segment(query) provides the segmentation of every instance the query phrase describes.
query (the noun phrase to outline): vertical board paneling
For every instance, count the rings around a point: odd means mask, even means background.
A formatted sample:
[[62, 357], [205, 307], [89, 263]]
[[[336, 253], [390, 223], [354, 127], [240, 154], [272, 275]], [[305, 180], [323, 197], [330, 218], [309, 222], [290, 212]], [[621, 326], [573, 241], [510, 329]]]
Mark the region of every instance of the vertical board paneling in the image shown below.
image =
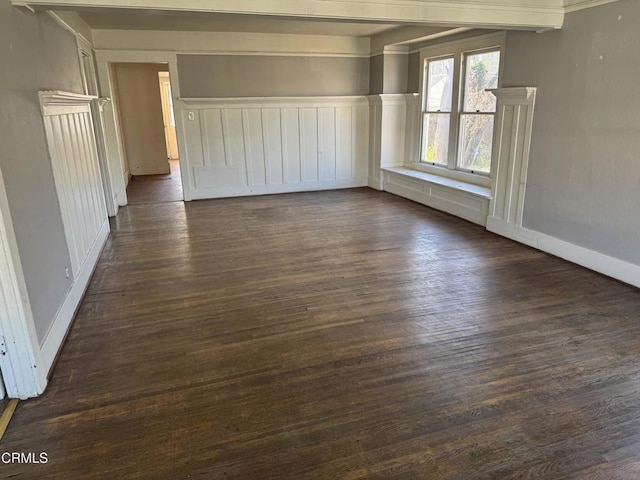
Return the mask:
[[[72, 117], [77, 141], [79, 158], [86, 158], [90, 153], [84, 129], [83, 119], [84, 115], [80, 113], [76, 113]], [[80, 175], [82, 199], [85, 205], [95, 206], [95, 198], [93, 197], [92, 172], [91, 166], [87, 164], [87, 168], [84, 168], [79, 171]], [[90, 237], [91, 230], [97, 222], [97, 218], [98, 212], [95, 212], [95, 208], [90, 208], [88, 211], [89, 214], [85, 224], [85, 228]]]
[[[69, 175], [65, 170], [63, 162], [55, 159], [67, 157], [63, 136], [62, 118], [55, 116], [53, 117], [45, 117], [45, 131], [48, 141], [54, 179], [57, 190], [62, 190], [70, 192], [72, 188]], [[73, 228], [74, 217], [75, 213], [70, 199], [71, 195], [58, 195], [63, 223], [66, 229]], [[76, 273], [80, 260], [77, 253], [80, 249], [76, 236], [67, 237], [68, 249], [69, 249], [72, 271]]]
[[288, 184], [295, 184], [301, 182], [300, 132], [299, 117], [299, 112], [298, 108], [282, 108], [281, 113], [282, 137], [283, 159], [283, 170], [284, 182]]
[[[93, 186], [92, 169], [90, 163], [86, 163], [85, 168], [79, 169], [81, 190], [81, 200], [85, 206], [89, 206], [85, 218], [84, 227], [86, 231], [89, 242], [93, 241], [92, 234], [97, 232], [97, 227], [99, 212], [95, 211], [97, 202], [93, 194]], [[87, 137], [83, 120], [85, 114], [77, 113], [73, 115], [74, 128], [78, 146], [79, 162], [91, 154], [87, 142]], [[84, 247], [91, 247], [90, 243]]]
[[404, 149], [405, 153], [404, 164], [410, 166], [419, 161], [420, 154], [419, 151], [421, 127], [420, 124], [421, 117], [419, 97], [412, 95], [407, 95], [406, 100], [406, 114], [405, 145]]
[[514, 114], [515, 106], [511, 105], [502, 106], [502, 115], [497, 117], [497, 121], [501, 121], [499, 128], [499, 143], [495, 143], [499, 149], [498, 151], [500, 168], [496, 171], [496, 182], [507, 187], [495, 192], [495, 200], [493, 204], [494, 208], [492, 214], [496, 218], [507, 219], [508, 215], [509, 198], [512, 196], [511, 185], [509, 181], [510, 175], [510, 152], [509, 148], [502, 148], [502, 145], [511, 145], [513, 132], [512, 127], [514, 120]]
[[70, 286], [43, 336], [37, 338], [39, 351], [32, 368], [39, 368], [43, 382], [35, 391], [23, 392], [17, 396], [34, 396], [39, 394], [46, 384], [46, 376], [63, 341], [89, 281], [109, 231], [103, 180], [101, 173], [90, 103], [93, 97], [60, 91], [40, 91], [39, 95], [46, 140], [70, 263], [65, 269], [70, 282]]
[[314, 182], [318, 181], [318, 115], [317, 108], [306, 108], [299, 108], [300, 136], [301, 176], [302, 182]]
[[511, 151], [513, 156], [517, 161], [510, 162], [510, 176], [509, 181], [511, 186], [512, 196], [509, 202], [507, 219], [511, 223], [518, 224], [518, 212], [522, 210], [523, 205], [520, 205], [520, 200], [519, 196], [520, 190], [525, 188], [521, 185], [522, 171], [522, 160], [524, 153], [524, 134], [523, 129], [524, 123], [522, 116], [522, 106], [516, 105], [514, 109], [514, 115], [517, 120], [513, 123], [512, 132]]
[[107, 218], [104, 196], [98, 161], [97, 152], [89, 110], [89, 105], [84, 109], [73, 109], [69, 112], [45, 116], [45, 130], [59, 203], [72, 265], [72, 270], [74, 277], [78, 276]]
[[208, 165], [217, 166], [223, 166], [227, 164], [224, 145], [222, 121], [220, 109], [210, 109], [203, 112], [206, 126], [205, 135], [208, 142], [208, 151], [204, 162]]
[[[99, 213], [107, 210], [106, 200], [104, 192], [104, 185], [102, 182], [102, 176], [99, 163], [90, 162], [93, 177], [92, 188], [94, 192], [94, 195], [97, 200], [95, 211], [97, 215], [97, 220], [96, 227], [100, 228], [102, 224], [102, 217]], [[88, 141], [88, 154], [94, 151], [98, 151], [98, 146], [94, 135], [94, 131], [91, 117], [88, 113], [83, 116], [85, 137]]]
[[68, 180], [69, 189], [65, 191], [57, 188], [58, 196], [63, 195], [68, 196], [69, 200], [71, 221], [69, 226], [70, 230], [66, 237], [73, 236], [77, 241], [76, 247], [77, 251], [73, 252], [76, 262], [73, 269], [74, 274], [79, 270], [82, 260], [82, 252], [83, 246], [86, 242], [82, 225], [82, 221], [80, 209], [80, 204], [77, 199], [79, 188], [77, 174], [73, 166], [76, 162], [73, 144], [73, 138], [70, 127], [69, 115], [65, 115], [60, 117], [62, 129], [62, 137], [65, 147], [65, 155], [52, 160], [60, 163]]
[[329, 108], [317, 108], [318, 128], [318, 179], [321, 181], [336, 180], [336, 124], [336, 108], [327, 107]]
[[242, 109], [243, 128], [248, 184], [252, 186], [266, 184], [266, 176], [264, 146], [262, 127], [262, 117], [260, 108]]
[[194, 112], [194, 120], [189, 120], [187, 111], [183, 112], [183, 128], [186, 147], [186, 153], [189, 160], [189, 167], [204, 166], [203, 143], [201, 129], [199, 112]]
[[369, 151], [369, 143], [368, 139], [369, 133], [369, 109], [366, 107], [358, 106], [352, 108], [352, 117], [353, 121], [352, 132], [352, 145], [353, 149], [352, 158], [352, 178], [367, 178], [368, 173]]
[[488, 224], [488, 229], [512, 238], [517, 229], [523, 227], [522, 222], [532, 130], [535, 100], [537, 91], [535, 87], [514, 87], [491, 90], [497, 101], [497, 111], [495, 119], [492, 158], [492, 168], [494, 175], [492, 189], [493, 197], [490, 202]]
[[354, 119], [351, 112], [356, 109], [352, 107], [338, 107], [336, 110], [336, 124], [335, 128], [336, 132], [336, 179], [347, 179], [353, 177], [354, 167], [351, 161], [357, 161], [353, 156], [353, 141]]
[[224, 135], [225, 155], [229, 166], [238, 166], [245, 167], [245, 151], [242, 114], [242, 109], [223, 109], [222, 114], [223, 131]]
[[185, 102], [182, 106], [184, 119], [187, 112], [194, 112], [202, 127], [200, 133], [191, 128], [187, 140], [187, 155], [182, 160], [189, 172], [193, 174], [195, 187], [192, 198], [210, 198], [323, 189], [356, 187], [367, 185], [369, 149], [369, 106], [363, 97], [332, 97], [328, 98], [238, 99], [221, 99]]
[[381, 171], [379, 167], [380, 163], [381, 139], [381, 134], [382, 130], [381, 125], [381, 115], [382, 111], [381, 104], [373, 103], [370, 108], [369, 119], [369, 186], [379, 189], [383, 188], [382, 187]]
[[280, 109], [274, 108], [266, 108], [262, 110], [262, 119], [264, 146], [265, 160], [267, 171], [267, 184], [272, 185], [283, 184], [283, 155], [282, 151], [283, 139], [283, 135], [281, 131], [281, 116]]
[[394, 98], [383, 99], [383, 107], [381, 115], [381, 132], [385, 132], [382, 136], [380, 155], [380, 167], [398, 167], [403, 165], [404, 161], [404, 155], [406, 123], [406, 104], [401, 100]]

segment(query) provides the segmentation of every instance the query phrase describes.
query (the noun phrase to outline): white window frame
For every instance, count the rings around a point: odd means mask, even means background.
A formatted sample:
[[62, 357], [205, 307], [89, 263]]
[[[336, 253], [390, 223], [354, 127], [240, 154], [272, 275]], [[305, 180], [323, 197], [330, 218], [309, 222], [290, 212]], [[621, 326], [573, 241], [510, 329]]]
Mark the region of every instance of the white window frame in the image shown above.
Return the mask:
[[[500, 50], [500, 66], [498, 82], [498, 88], [502, 87], [502, 79], [505, 54], [506, 32], [499, 32], [425, 47], [419, 50], [420, 54], [420, 89], [421, 107], [419, 113], [420, 137], [419, 158], [408, 166], [413, 169], [485, 187], [491, 187], [491, 179], [495, 169], [493, 163], [489, 174], [479, 172], [475, 173], [456, 168], [458, 155], [460, 147], [460, 121], [463, 110], [463, 76], [465, 72], [464, 60], [466, 54], [470, 54], [496, 50]], [[428, 164], [420, 160], [424, 157], [423, 119], [426, 108], [426, 87], [425, 68], [429, 60], [436, 60], [454, 57], [453, 85], [448, 157], [448, 166]]]

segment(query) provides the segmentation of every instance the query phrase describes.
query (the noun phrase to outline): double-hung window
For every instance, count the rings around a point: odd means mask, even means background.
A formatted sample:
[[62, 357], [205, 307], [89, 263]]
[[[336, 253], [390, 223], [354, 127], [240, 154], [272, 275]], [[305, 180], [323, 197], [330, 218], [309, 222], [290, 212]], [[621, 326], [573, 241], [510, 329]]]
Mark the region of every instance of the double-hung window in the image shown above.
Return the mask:
[[424, 65], [422, 88], [422, 138], [419, 161], [416, 165], [419, 169], [481, 185], [489, 185], [490, 181], [494, 118], [496, 110], [495, 96], [485, 90], [498, 88], [500, 81], [501, 52], [504, 36], [494, 34], [423, 49], [421, 56]]

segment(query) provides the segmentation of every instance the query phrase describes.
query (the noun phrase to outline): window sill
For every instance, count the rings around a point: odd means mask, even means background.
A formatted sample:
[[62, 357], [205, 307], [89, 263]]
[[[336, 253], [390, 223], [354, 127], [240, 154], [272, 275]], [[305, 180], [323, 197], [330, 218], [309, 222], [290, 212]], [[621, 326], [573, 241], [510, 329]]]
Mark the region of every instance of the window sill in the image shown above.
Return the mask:
[[460, 182], [464, 184], [474, 185], [487, 188], [491, 188], [491, 177], [458, 170], [451, 170], [441, 166], [437, 166], [426, 163], [415, 163], [411, 164], [405, 164], [403, 168], [431, 174], [437, 177], [448, 178], [455, 182]]
[[491, 199], [491, 188], [480, 186], [470, 183], [442, 176], [403, 167], [384, 167], [382, 170], [437, 185], [468, 193], [488, 200]]

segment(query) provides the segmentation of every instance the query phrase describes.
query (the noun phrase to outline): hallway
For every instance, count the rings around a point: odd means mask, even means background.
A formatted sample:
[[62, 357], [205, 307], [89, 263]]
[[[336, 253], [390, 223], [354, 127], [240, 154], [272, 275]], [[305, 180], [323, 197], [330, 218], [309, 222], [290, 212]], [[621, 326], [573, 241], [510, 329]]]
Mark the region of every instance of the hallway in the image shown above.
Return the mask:
[[143, 175], [131, 177], [127, 190], [128, 204], [131, 205], [151, 203], [174, 202], [183, 201], [183, 195], [179, 161], [177, 160], [169, 160], [171, 173], [167, 175]]
[[192, 202], [152, 201], [149, 193], [132, 192], [132, 204], [120, 212], [44, 396], [20, 403], [3, 441], [3, 451], [48, 452], [47, 465], [0, 465], [0, 477], [64, 479], [151, 478], [323, 479], [328, 478], [466, 479], [533, 478], [546, 479], [638, 478], [640, 379], [640, 291], [492, 234], [480, 227], [370, 188]]

